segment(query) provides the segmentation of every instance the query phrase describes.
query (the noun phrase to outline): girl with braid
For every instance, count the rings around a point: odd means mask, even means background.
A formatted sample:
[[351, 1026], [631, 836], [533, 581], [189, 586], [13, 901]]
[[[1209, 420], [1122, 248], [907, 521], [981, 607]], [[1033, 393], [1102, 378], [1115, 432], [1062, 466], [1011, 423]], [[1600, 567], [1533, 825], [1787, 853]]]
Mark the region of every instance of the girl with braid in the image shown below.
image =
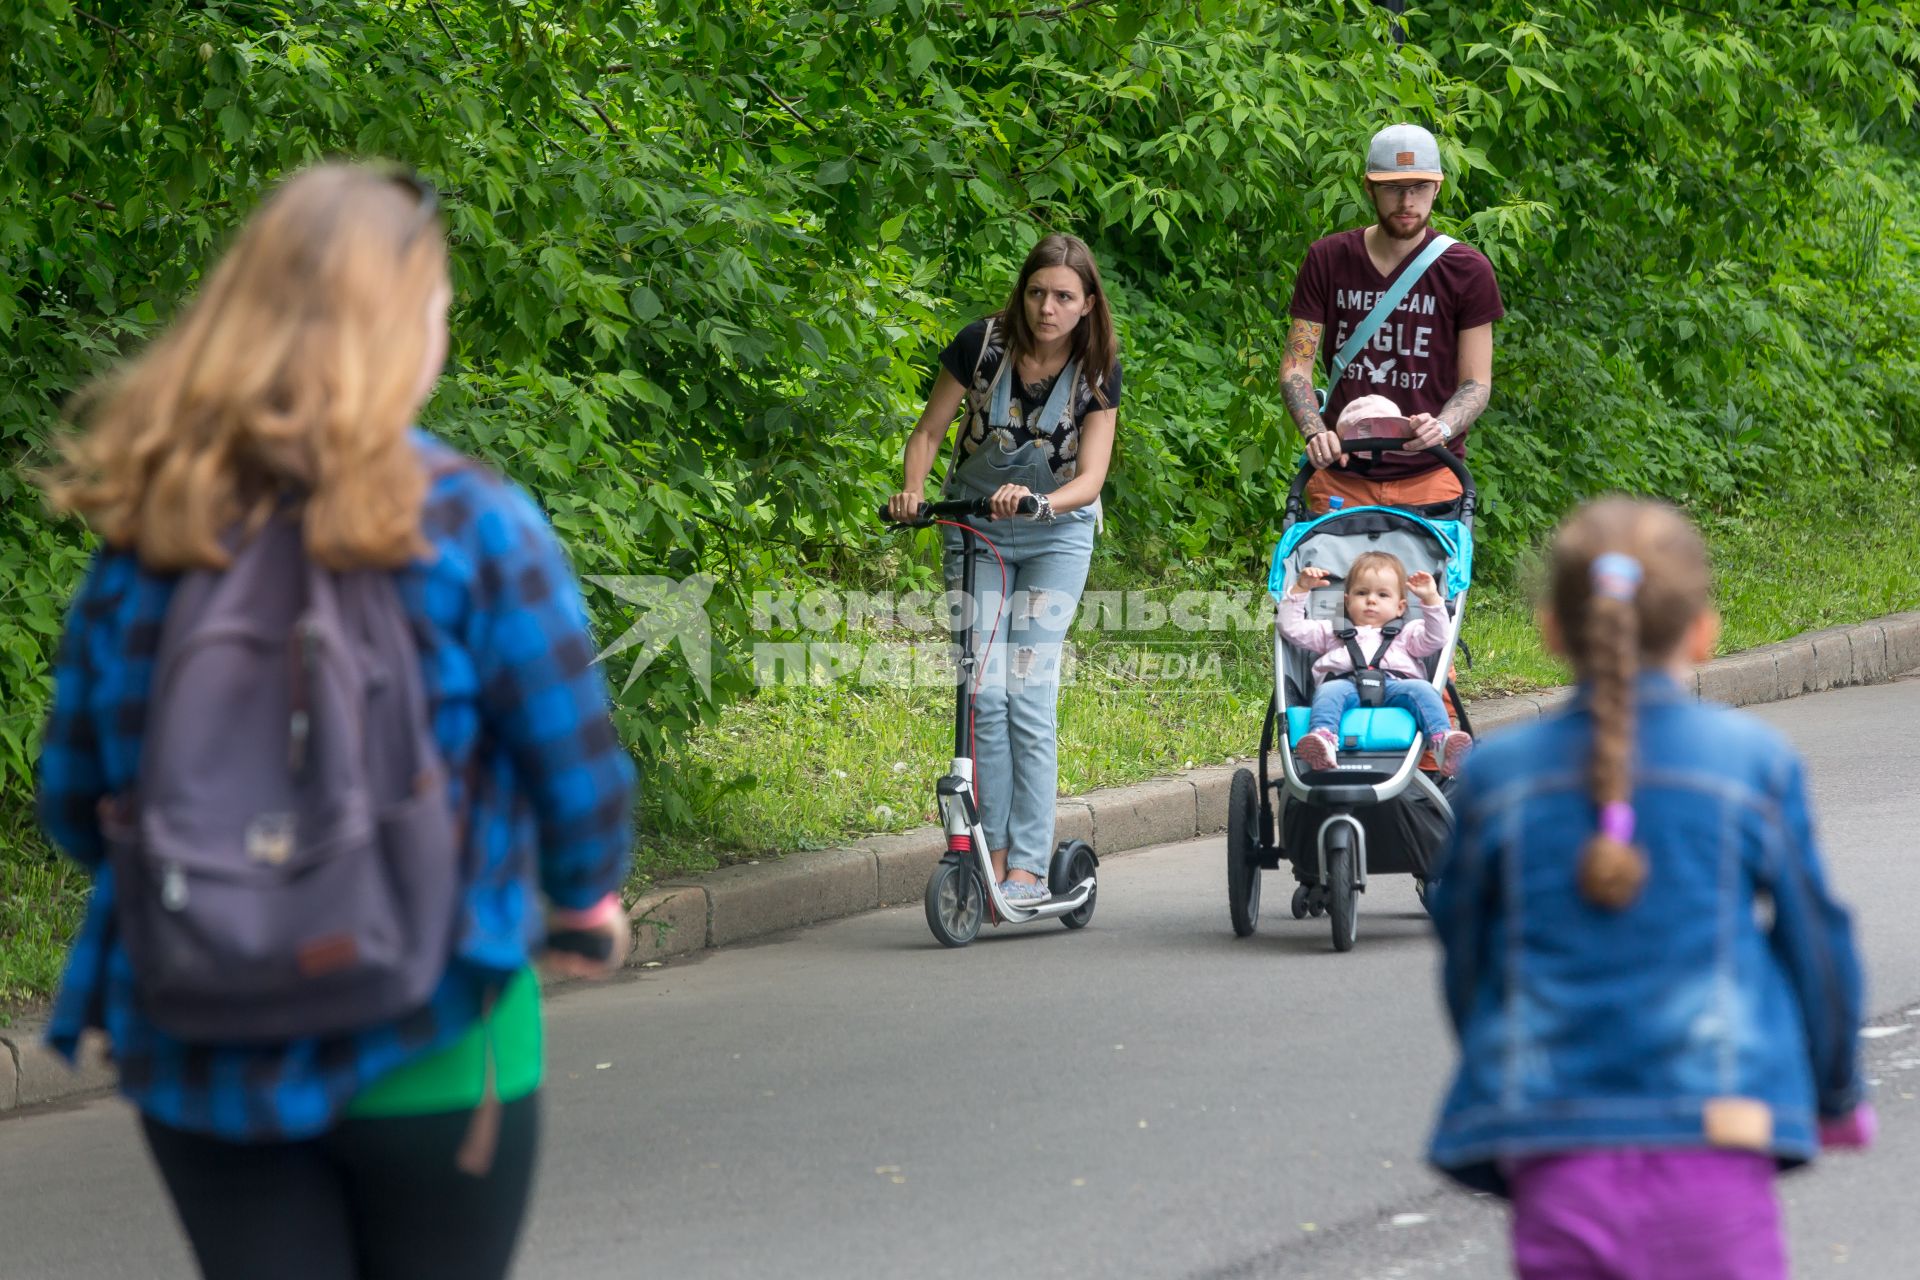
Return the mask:
[[1581, 508], [1557, 534], [1543, 623], [1547, 644], [1572, 662], [1580, 688], [1565, 711], [1478, 744], [1454, 794], [1458, 828], [1428, 900], [1444, 950], [1444, 990], [1461, 1057], [1429, 1151], [1434, 1165], [1468, 1187], [1509, 1197], [1516, 1274], [1560, 1280], [1770, 1280], [1788, 1274], [1774, 1177], [1830, 1147], [1865, 1147], [1874, 1128], [1857, 1059], [1862, 983], [1848, 915], [1827, 889], [1798, 755], [1766, 724], [1691, 696], [1691, 666], [1711, 656], [1718, 630], [1704, 545], [1690, 523], [1665, 504], [1613, 498]]

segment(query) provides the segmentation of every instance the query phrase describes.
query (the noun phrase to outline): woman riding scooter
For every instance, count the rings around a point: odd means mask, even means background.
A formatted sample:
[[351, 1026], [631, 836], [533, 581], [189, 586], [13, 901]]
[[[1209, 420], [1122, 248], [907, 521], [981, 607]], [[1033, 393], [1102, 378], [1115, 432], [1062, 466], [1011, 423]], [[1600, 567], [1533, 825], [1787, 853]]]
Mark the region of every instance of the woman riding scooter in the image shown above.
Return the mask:
[[[888, 501], [889, 518], [908, 521], [918, 514], [929, 474], [963, 400], [966, 410], [944, 487], [948, 498], [989, 498], [997, 524], [992, 538], [1005, 569], [1005, 599], [988, 589], [960, 606], [969, 610], [977, 651], [987, 654], [974, 705], [977, 795], [996, 877], [1007, 901], [1029, 903], [1048, 898], [1057, 776], [1056, 708], [1062, 644], [1085, 582], [1115, 430], [1121, 383], [1112, 318], [1097, 266], [1086, 245], [1072, 236], [1052, 233], [1030, 251], [1005, 309], [965, 327], [941, 354], [941, 372], [905, 449], [903, 490]], [[998, 571], [992, 551], [950, 528], [945, 543], [945, 581], [957, 590], [967, 553]], [[1039, 502], [1034, 518], [1011, 519], [1028, 496]], [[992, 571], [976, 580], [999, 582]]]

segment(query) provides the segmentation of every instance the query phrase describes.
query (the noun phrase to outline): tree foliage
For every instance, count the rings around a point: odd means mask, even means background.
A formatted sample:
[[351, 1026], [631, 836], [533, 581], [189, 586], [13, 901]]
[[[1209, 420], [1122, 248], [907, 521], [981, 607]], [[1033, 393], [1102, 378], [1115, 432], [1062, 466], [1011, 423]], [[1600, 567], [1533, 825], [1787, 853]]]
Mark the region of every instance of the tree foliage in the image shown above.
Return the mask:
[[[615, 6], [557, 0], [336, 5], [309, 0], [20, 0], [0, 20], [0, 434], [11, 464], [40, 461], [66, 395], [169, 318], [238, 221], [285, 172], [332, 153], [405, 158], [442, 188], [455, 239], [456, 358], [425, 420], [535, 489], [585, 573], [717, 573], [720, 634], [743, 637], [749, 592], [769, 582], [861, 573], [879, 542], [868, 522], [875, 498], [897, 484], [898, 450], [940, 344], [957, 324], [999, 303], [1016, 260], [1040, 230], [1074, 229], [1095, 244], [1118, 299], [1127, 376], [1107, 554], [1236, 574], [1263, 554], [1298, 445], [1273, 388], [1292, 272], [1313, 237], [1366, 220], [1357, 163], [1368, 134], [1390, 118], [1420, 119], [1440, 133], [1450, 173], [1438, 220], [1490, 254], [1511, 309], [1499, 335], [1495, 396], [1473, 456], [1493, 504], [1485, 537], [1496, 564], [1582, 494], [1617, 486], [1710, 501], [1791, 470], [1858, 466], [1886, 448], [1920, 449], [1920, 345], [1902, 321], [1920, 302], [1907, 137], [1920, 58], [1917, 4], [1487, 2], [1410, 12], [1399, 48], [1380, 9], [1354, 0], [1061, 0], [650, 0]], [[47, 521], [21, 470], [1, 472], [0, 783], [18, 793], [43, 705], [49, 651], [84, 551], [79, 531]], [[623, 695], [624, 729], [649, 754], [749, 685], [730, 649], [709, 698], [675, 661], [659, 660]], [[668, 821], [699, 800], [699, 779], [664, 789]]]

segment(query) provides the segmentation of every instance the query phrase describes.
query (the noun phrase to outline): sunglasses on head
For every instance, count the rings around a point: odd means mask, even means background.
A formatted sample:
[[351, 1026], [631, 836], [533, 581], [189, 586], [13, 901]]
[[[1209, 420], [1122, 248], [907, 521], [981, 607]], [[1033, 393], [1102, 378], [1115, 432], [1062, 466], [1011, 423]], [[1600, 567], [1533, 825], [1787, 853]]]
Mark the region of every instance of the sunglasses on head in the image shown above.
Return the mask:
[[437, 191], [427, 180], [416, 171], [409, 169], [400, 169], [389, 174], [389, 180], [415, 197], [416, 207], [414, 218], [402, 240], [402, 248], [409, 247], [418, 236], [431, 224], [438, 211], [440, 203]]

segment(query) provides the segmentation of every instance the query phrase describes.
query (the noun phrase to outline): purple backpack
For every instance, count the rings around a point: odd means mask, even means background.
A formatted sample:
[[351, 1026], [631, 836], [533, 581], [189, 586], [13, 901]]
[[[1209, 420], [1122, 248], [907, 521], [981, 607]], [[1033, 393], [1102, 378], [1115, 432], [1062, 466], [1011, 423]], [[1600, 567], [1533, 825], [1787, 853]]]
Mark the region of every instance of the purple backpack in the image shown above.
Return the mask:
[[296, 513], [281, 513], [237, 550], [229, 569], [184, 574], [174, 592], [154, 660], [137, 792], [112, 806], [105, 826], [117, 887], [117, 920], [135, 972], [141, 1009], [159, 1028], [190, 1042], [278, 1041], [353, 1031], [393, 1019], [426, 1004], [447, 967], [462, 901], [464, 824], [455, 816], [434, 740], [416, 641], [391, 571], [330, 572], [307, 558]]

